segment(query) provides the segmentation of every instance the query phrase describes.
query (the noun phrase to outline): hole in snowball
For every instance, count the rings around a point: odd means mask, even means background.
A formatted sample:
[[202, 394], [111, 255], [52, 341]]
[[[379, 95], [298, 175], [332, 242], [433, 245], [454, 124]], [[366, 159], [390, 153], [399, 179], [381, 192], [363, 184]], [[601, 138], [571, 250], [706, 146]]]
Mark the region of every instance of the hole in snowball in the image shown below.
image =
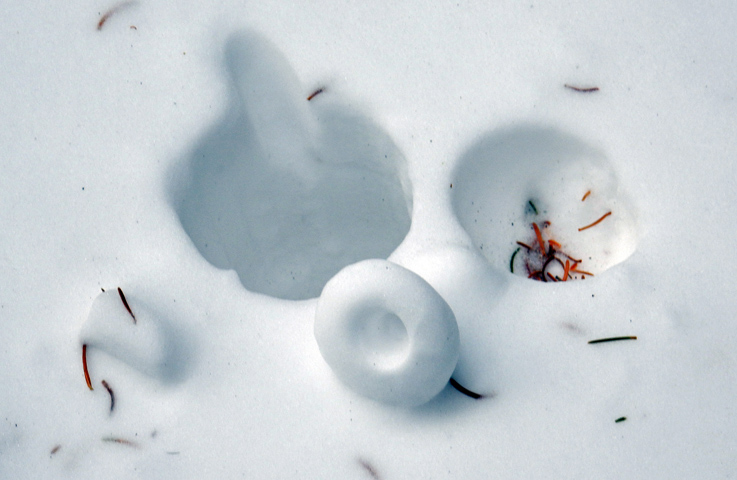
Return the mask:
[[384, 312], [372, 316], [370, 315], [355, 326], [354, 338], [358, 339], [359, 346], [367, 361], [379, 369], [390, 370], [400, 365], [406, 358], [409, 352], [409, 337], [405, 325], [399, 317], [391, 313]]
[[[476, 246], [492, 265], [521, 276], [550, 282], [564, 278], [566, 260], [571, 268], [577, 262], [576, 271], [569, 271], [567, 280], [584, 279], [598, 274], [627, 259], [636, 249], [638, 225], [634, 209], [606, 155], [579, 139], [555, 129], [528, 125], [510, 128], [487, 135], [466, 152], [459, 162], [453, 181], [453, 207], [456, 215]], [[599, 219], [599, 223], [589, 228], [583, 228]]]
[[273, 45], [256, 34], [246, 33], [234, 37], [227, 43], [225, 64], [230, 73], [230, 99], [227, 113], [199, 142], [184, 161], [184, 175], [176, 171], [172, 200], [184, 229], [205, 259], [218, 268], [235, 270], [247, 290], [285, 299], [300, 300], [319, 296], [324, 284], [343, 267], [364, 259], [388, 257], [409, 232], [412, 205], [404, 159], [390, 137], [369, 119], [336, 101], [333, 93], [318, 102], [306, 102], [303, 89], [287, 61]]

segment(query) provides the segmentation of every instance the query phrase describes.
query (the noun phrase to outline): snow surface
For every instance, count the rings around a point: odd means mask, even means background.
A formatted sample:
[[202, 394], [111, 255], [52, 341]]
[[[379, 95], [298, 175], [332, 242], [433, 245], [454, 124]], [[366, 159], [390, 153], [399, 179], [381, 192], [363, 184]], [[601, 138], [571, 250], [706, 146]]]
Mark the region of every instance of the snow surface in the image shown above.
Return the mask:
[[[734, 225], [730, 218], [737, 201], [737, 105], [735, 101], [737, 6], [732, 2], [341, 2], [143, 1], [118, 8], [98, 31], [99, 18], [118, 4], [87, 0], [66, 2], [62, 8], [35, 0], [5, 3], [0, 33], [1, 91], [0, 258], [0, 478], [731, 478], [737, 470], [737, 377]], [[462, 342], [454, 379], [485, 397], [474, 401], [449, 386], [425, 406], [410, 408], [375, 402], [344, 386], [323, 359], [313, 335], [317, 293], [338, 270], [361, 259], [386, 257], [425, 279], [453, 309]], [[531, 240], [528, 200], [542, 201], [552, 223], [546, 235], [589, 255], [601, 273], [565, 285], [532, 281], [508, 271], [515, 242]], [[142, 322], [133, 326], [113, 297], [119, 286]], [[87, 357], [94, 392], [85, 385], [81, 358], [83, 341], [91, 342]], [[580, 238], [577, 230], [608, 210], [613, 214]], [[637, 340], [589, 345], [591, 339], [635, 334]], [[601, 88], [593, 93], [576, 92], [563, 85]], [[111, 407], [103, 378], [115, 393], [114, 411]], [[97, 314], [106, 301], [116, 314]]]

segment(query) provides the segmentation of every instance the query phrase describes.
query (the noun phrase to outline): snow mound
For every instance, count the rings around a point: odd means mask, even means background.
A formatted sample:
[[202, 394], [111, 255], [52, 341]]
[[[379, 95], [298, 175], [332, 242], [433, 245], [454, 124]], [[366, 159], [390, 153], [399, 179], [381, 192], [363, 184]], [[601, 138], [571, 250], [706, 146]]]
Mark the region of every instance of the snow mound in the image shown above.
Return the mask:
[[271, 43], [253, 32], [232, 36], [226, 47], [225, 62], [230, 75], [230, 102], [224, 118], [207, 133], [184, 162], [185, 181], [174, 185], [173, 203], [184, 228], [202, 255], [216, 267], [235, 270], [244, 286], [252, 291], [286, 299], [298, 300], [317, 297], [325, 283], [343, 267], [365, 258], [385, 258], [401, 243], [409, 230], [412, 204], [405, 160], [389, 136], [366, 117], [337, 101], [335, 92], [327, 90], [310, 99], [287, 60]]
[[453, 180], [454, 210], [460, 222], [484, 257], [494, 266], [515, 274], [544, 281], [583, 279], [600, 273], [626, 260], [636, 249], [639, 226], [634, 208], [608, 159], [603, 153], [580, 140], [557, 129], [526, 125], [506, 129], [489, 135], [481, 140], [461, 158]]
[[460, 345], [459, 331], [453, 312], [445, 301], [428, 283], [415, 273], [391, 262], [382, 260], [367, 260], [345, 267], [327, 283], [318, 301], [314, 332], [322, 356], [343, 383], [364, 396], [387, 403], [408, 406], [416, 406], [427, 402], [440, 392], [447, 384], [458, 360]]
[[[98, 295], [94, 301], [87, 319], [80, 331], [79, 338], [81, 343], [87, 346], [87, 350], [99, 350], [121, 361], [140, 373], [164, 383], [176, 383], [182, 380], [188, 364], [186, 353], [182, 342], [178, 341], [179, 337], [167, 320], [134, 297], [126, 297], [117, 290], [108, 290]], [[90, 374], [95, 371], [90, 365]]]

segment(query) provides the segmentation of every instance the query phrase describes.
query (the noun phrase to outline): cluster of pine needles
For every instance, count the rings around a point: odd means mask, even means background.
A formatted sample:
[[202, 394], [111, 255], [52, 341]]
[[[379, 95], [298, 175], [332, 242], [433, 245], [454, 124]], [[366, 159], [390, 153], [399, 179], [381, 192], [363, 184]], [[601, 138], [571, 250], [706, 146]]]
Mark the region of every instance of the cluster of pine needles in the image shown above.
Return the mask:
[[[563, 250], [562, 244], [551, 238], [545, 239], [544, 233], [551, 225], [551, 221], [543, 221], [539, 226], [537, 222], [530, 223], [536, 237], [530, 245], [519, 241], [515, 242], [518, 246], [511, 256], [510, 263], [510, 272], [515, 273], [515, 261], [519, 255], [521, 259], [527, 275], [530, 279], [545, 282], [562, 282], [579, 279], [583, 280], [588, 276], [594, 276], [591, 272], [579, 269], [584, 260], [575, 258]], [[595, 226], [613, 213], [609, 211], [594, 222], [578, 229], [579, 232]], [[537, 215], [539, 211], [531, 199], [528, 203], [532, 211]], [[587, 191], [582, 200], [584, 202], [591, 192]]]

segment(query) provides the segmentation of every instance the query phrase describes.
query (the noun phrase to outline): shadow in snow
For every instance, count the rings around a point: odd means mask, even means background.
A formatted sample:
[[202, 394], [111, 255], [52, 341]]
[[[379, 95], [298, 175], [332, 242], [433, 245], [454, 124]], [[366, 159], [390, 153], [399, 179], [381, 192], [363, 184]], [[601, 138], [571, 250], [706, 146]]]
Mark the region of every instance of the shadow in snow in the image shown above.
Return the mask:
[[227, 113], [198, 143], [183, 162], [187, 179], [173, 188], [173, 203], [184, 228], [202, 255], [216, 267], [235, 270], [244, 286], [249, 290], [281, 298], [297, 300], [319, 296], [325, 283], [343, 267], [367, 258], [386, 258], [402, 241], [409, 230], [412, 204], [404, 159], [389, 136], [367, 118], [339, 103], [326, 92], [309, 101], [290, 65], [271, 43], [254, 33], [243, 33], [232, 37], [226, 45], [225, 63], [230, 75], [230, 98]]

